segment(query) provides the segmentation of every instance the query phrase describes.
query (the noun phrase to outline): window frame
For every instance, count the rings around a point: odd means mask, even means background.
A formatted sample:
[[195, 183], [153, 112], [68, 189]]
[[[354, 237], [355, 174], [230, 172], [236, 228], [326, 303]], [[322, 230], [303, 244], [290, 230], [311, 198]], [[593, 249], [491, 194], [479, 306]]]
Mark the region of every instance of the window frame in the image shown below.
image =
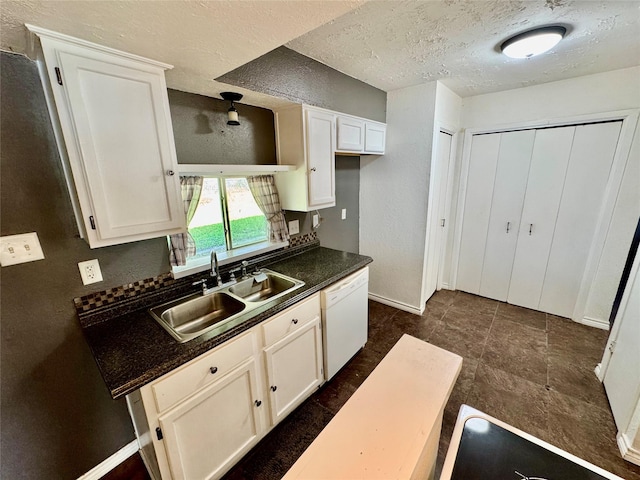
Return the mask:
[[[289, 241], [281, 242], [271, 242], [267, 237], [267, 240], [234, 248], [231, 236], [231, 226], [229, 217], [227, 195], [226, 178], [246, 178], [250, 175], [233, 174], [235, 175], [221, 175], [203, 174], [193, 173], [206, 178], [216, 178], [218, 182], [222, 210], [223, 224], [226, 246], [231, 248], [223, 252], [217, 252], [218, 265], [224, 265], [244, 260], [260, 254], [266, 253], [289, 246]], [[173, 278], [181, 278], [210, 269], [210, 255], [200, 257], [195, 257], [187, 258], [185, 266], [171, 266]], [[166, 240], [170, 241], [169, 236]]]

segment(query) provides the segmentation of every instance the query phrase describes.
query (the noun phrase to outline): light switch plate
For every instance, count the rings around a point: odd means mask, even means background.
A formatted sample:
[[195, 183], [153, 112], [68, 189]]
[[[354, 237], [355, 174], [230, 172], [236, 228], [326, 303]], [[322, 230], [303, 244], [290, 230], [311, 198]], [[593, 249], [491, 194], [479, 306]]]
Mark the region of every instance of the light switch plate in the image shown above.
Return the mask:
[[346, 209], [342, 209], [341, 212], [341, 219], [344, 220], [347, 218], [347, 211]]
[[44, 259], [44, 255], [36, 232], [0, 237], [0, 266], [7, 266]]
[[289, 234], [293, 235], [299, 233], [299, 220], [293, 220], [288, 223], [289, 230]]
[[94, 259], [89, 261], [79, 262], [78, 265], [79, 270], [84, 285], [86, 285], [103, 281], [103, 279], [98, 260]]

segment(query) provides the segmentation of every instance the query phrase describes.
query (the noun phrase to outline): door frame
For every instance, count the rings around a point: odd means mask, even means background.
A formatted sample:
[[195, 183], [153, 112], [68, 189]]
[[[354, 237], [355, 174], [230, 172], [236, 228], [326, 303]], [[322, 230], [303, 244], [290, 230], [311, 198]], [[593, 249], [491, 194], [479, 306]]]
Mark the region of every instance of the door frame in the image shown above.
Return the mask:
[[640, 113], [640, 108], [623, 110], [521, 122], [469, 129], [465, 131], [460, 161], [461, 165], [457, 196], [456, 216], [453, 237], [453, 247], [451, 265], [451, 288], [456, 290], [462, 234], [471, 149], [471, 143], [473, 135], [500, 133], [517, 130], [557, 127], [618, 120], [622, 121], [621, 130], [604, 196], [604, 200], [599, 214], [593, 238], [572, 317], [574, 321], [599, 328], [608, 329], [608, 322], [584, 317], [586, 308], [593, 291], [593, 283], [603, 251], [610, 223], [626, 166], [629, 160], [632, 143]]
[[[455, 161], [457, 154], [457, 146], [460, 136], [459, 128], [446, 122], [438, 121], [434, 123], [431, 158], [428, 200], [427, 209], [425, 245], [423, 260], [422, 280], [420, 305], [422, 309], [428, 299], [426, 294], [428, 262], [428, 253], [431, 246], [429, 241], [432, 228], [437, 228], [438, 212], [433, 210], [435, 184], [436, 180], [433, 174], [436, 168], [439, 136], [440, 132], [451, 135], [451, 148], [448, 159], [447, 178], [445, 196], [445, 219], [451, 218], [451, 200], [453, 196]], [[447, 284], [443, 284], [442, 277], [444, 270], [451, 222], [447, 221], [444, 228], [441, 251], [439, 253], [439, 269], [436, 284], [436, 291], [442, 288], [453, 289]]]

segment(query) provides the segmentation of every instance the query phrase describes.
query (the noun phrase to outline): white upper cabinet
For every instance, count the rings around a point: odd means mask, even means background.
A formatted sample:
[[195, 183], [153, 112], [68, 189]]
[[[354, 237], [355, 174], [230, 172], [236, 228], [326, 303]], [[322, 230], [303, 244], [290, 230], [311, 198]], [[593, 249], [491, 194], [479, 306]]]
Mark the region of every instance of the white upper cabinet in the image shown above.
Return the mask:
[[275, 177], [283, 210], [310, 211], [335, 206], [335, 153], [384, 154], [386, 125], [381, 123], [342, 114], [328, 110], [304, 105], [296, 105], [275, 112], [276, 124], [277, 156], [279, 165], [295, 166], [295, 170], [280, 173]]
[[352, 116], [337, 114], [337, 153], [384, 154], [385, 148], [386, 124]]
[[67, 156], [71, 175], [72, 197], [76, 194], [78, 222], [89, 245], [93, 248], [162, 236], [183, 231], [186, 227], [181, 198], [176, 156], [164, 72], [170, 66], [30, 26], [31, 31], [40, 37], [48, 82], [43, 78], [45, 89], [55, 99], [55, 110], [49, 101], [53, 125], [59, 124], [64, 145], [59, 145], [62, 157]]
[[385, 150], [386, 128], [386, 124], [371, 121], [367, 121], [365, 125], [365, 138], [364, 153], [379, 154], [384, 154]]
[[362, 152], [364, 149], [365, 137], [365, 124], [364, 120], [348, 116], [339, 115], [337, 118], [337, 151], [358, 152]]
[[279, 164], [296, 166], [294, 171], [280, 173], [276, 178], [282, 208], [287, 210], [307, 211], [335, 206], [335, 115], [328, 111], [306, 106], [296, 106], [276, 112], [277, 148]]

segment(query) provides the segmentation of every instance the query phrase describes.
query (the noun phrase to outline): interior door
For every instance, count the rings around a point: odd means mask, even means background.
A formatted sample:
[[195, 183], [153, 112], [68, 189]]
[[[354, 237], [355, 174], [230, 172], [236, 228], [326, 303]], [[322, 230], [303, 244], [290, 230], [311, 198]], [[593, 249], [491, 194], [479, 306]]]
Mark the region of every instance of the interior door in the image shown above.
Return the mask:
[[452, 136], [445, 132], [440, 131], [437, 138], [435, 163], [432, 172], [434, 182], [430, 182], [430, 188], [433, 189], [430, 199], [432, 203], [429, 207], [429, 215], [430, 225], [426, 263], [426, 273], [424, 299], [430, 298], [438, 287], [444, 244], [446, 221], [445, 217], [447, 185], [451, 152]]
[[610, 339], [609, 346], [613, 351], [604, 374], [604, 385], [618, 430], [624, 432], [629, 425], [632, 416], [640, 401], [640, 350], [637, 345], [640, 338], [640, 283], [640, 255], [637, 255], [633, 264]]
[[501, 134], [497, 169], [495, 178], [492, 202], [479, 293], [483, 296], [502, 301], [507, 299], [519, 228], [536, 131], [531, 129], [522, 131], [506, 132]]
[[470, 154], [466, 192], [463, 214], [463, 222], [456, 285], [457, 289], [472, 293], [478, 294], [480, 289], [483, 261], [491, 209], [492, 197], [500, 143], [500, 134], [473, 135]]
[[622, 121], [615, 122], [583, 125], [576, 127], [575, 134], [561, 200], [539, 307], [540, 310], [569, 318], [573, 317], [574, 310], [603, 202], [605, 192], [614, 158], [622, 123]]
[[536, 132], [520, 227], [507, 299], [509, 303], [538, 310], [557, 217], [576, 126], [563, 127], [542, 129]]

